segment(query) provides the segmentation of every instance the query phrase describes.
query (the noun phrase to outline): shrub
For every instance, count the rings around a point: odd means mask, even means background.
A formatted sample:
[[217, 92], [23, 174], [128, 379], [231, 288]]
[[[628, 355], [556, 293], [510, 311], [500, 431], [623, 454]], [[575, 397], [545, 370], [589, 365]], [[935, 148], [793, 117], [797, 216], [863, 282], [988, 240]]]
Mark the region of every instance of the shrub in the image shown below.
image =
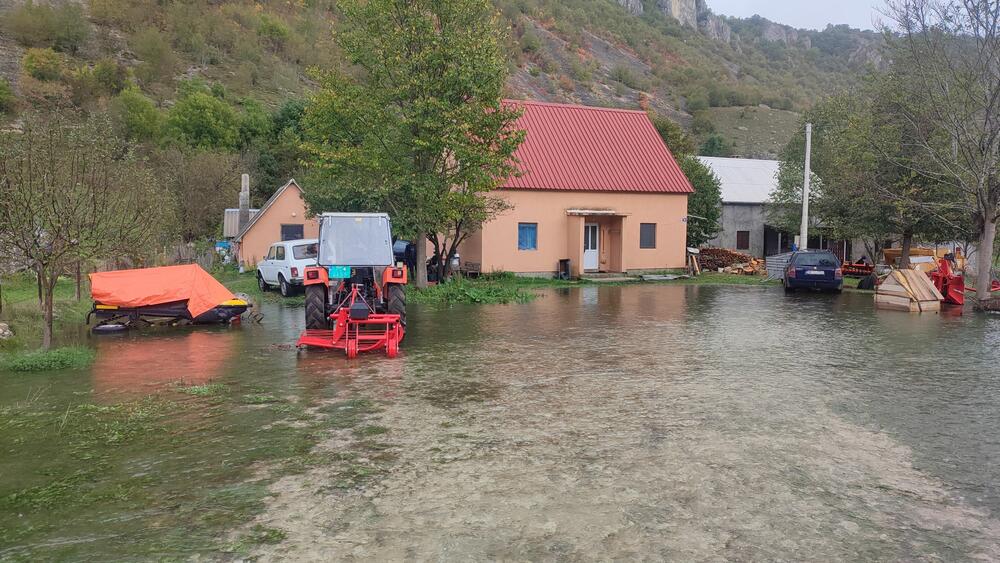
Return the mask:
[[14, 109], [16, 105], [16, 98], [12, 89], [8, 81], [0, 77], [0, 113], [6, 114], [7, 113], [11, 113]]
[[44, 4], [37, 5], [30, 0], [4, 17], [4, 29], [21, 44], [29, 46], [48, 46], [64, 52], [75, 53], [90, 35], [90, 26], [85, 17], [81, 6], [73, 2], [68, 2], [55, 6]]
[[142, 141], [157, 140], [160, 135], [163, 118], [153, 101], [147, 97], [136, 87], [132, 86], [124, 90], [112, 100], [111, 111], [121, 129], [128, 138]]
[[20, 372], [52, 371], [67, 369], [81, 369], [91, 364], [95, 355], [93, 349], [81, 347], [68, 347], [59, 349], [14, 353], [5, 358], [0, 358], [0, 365], [9, 371]]
[[90, 67], [84, 66], [72, 73], [72, 78], [70, 82], [73, 92], [73, 101], [78, 106], [82, 106], [103, 97], [117, 94], [124, 88], [127, 74], [125, 69], [112, 60], [105, 59]]
[[712, 134], [703, 142], [699, 150], [699, 154], [703, 156], [708, 156], [727, 157], [732, 155], [732, 145], [726, 142], [724, 138], [718, 134]]
[[200, 148], [234, 148], [238, 145], [240, 137], [240, 128], [239, 117], [234, 109], [224, 101], [204, 92], [195, 92], [180, 99], [169, 111], [166, 122], [167, 136], [175, 141], [188, 146]]
[[541, 47], [541, 41], [537, 35], [531, 30], [526, 30], [520, 39], [520, 45], [522, 52], [529, 54], [537, 52]]
[[284, 45], [291, 33], [289, 27], [281, 20], [276, 17], [266, 14], [261, 14], [257, 28], [258, 35], [266, 42], [276, 49]]
[[145, 83], [166, 82], [171, 78], [178, 63], [177, 58], [166, 36], [154, 28], [148, 28], [134, 35], [131, 42], [133, 49], [142, 62], [136, 69], [136, 76]]
[[50, 81], [59, 79], [62, 75], [65, 69], [65, 64], [62, 55], [49, 48], [34, 48], [28, 49], [22, 61], [22, 67], [27, 74], [39, 80]]

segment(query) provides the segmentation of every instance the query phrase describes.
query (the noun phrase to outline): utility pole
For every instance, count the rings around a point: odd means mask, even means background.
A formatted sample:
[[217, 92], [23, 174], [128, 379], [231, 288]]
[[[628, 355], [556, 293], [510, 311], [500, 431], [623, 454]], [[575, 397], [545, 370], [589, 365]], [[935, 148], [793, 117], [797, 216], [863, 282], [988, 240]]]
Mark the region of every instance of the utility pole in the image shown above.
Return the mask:
[[806, 142], [804, 166], [804, 181], [802, 197], [802, 214], [800, 230], [800, 239], [799, 250], [807, 250], [808, 246], [808, 229], [809, 207], [810, 181], [811, 142], [812, 124], [807, 122], [806, 127]]

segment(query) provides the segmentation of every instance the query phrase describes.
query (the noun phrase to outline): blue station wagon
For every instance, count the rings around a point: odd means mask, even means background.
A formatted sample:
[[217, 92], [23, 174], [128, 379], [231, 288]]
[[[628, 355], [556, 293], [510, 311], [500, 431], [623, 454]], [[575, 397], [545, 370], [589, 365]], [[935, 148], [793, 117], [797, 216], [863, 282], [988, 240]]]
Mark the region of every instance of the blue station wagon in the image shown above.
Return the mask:
[[797, 251], [792, 254], [783, 277], [783, 284], [786, 292], [790, 293], [798, 289], [826, 290], [841, 293], [843, 286], [843, 273], [840, 261], [835, 255], [828, 251]]

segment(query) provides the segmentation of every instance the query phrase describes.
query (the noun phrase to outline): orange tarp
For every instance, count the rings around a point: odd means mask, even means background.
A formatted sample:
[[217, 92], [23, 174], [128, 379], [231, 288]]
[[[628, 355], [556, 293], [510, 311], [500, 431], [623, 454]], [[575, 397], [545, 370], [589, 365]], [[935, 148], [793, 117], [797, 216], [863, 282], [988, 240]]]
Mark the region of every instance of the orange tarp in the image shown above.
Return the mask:
[[196, 264], [90, 273], [92, 299], [101, 304], [132, 308], [187, 300], [189, 313], [194, 318], [233, 298], [233, 294], [213, 277]]

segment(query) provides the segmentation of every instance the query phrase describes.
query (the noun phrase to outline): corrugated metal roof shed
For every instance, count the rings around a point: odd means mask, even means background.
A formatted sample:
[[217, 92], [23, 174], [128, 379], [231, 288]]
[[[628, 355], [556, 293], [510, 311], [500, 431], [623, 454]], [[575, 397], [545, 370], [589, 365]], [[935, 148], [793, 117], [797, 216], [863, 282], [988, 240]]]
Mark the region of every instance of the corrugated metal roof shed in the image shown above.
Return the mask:
[[503, 187], [519, 189], [636, 192], [690, 193], [694, 190], [655, 129], [645, 112], [639, 111], [526, 101], [506, 100], [505, 104], [520, 106], [525, 111], [516, 124], [526, 131], [526, 139], [514, 154], [524, 175], [508, 179]]
[[[223, 238], [235, 238], [239, 232], [239, 208], [230, 208], [225, 210], [224, 217]], [[250, 220], [259, 212], [259, 209], [250, 209]]]
[[779, 162], [775, 160], [765, 160], [698, 156], [700, 160], [713, 171], [720, 180], [723, 203], [766, 203], [771, 193], [777, 186], [778, 182], [777, 177], [779, 166]]

